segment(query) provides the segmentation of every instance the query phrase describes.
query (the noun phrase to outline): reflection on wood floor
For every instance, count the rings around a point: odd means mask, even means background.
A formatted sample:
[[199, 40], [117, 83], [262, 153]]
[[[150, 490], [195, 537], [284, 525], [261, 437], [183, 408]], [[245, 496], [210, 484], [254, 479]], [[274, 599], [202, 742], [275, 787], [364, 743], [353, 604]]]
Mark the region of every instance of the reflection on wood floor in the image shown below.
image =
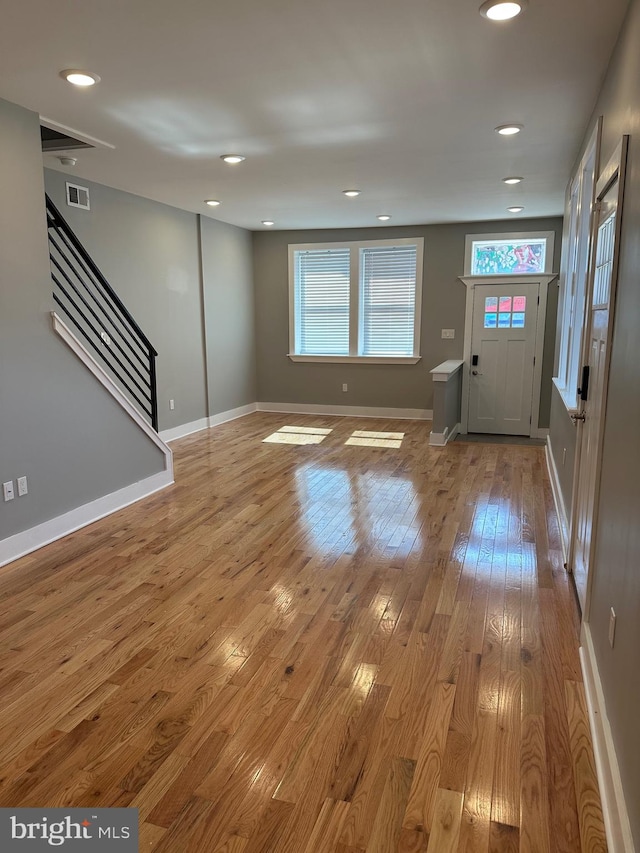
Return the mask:
[[429, 423], [256, 414], [174, 443], [177, 485], [21, 560], [0, 572], [0, 806], [132, 806], [140, 809], [141, 851], [164, 853], [440, 853], [451, 851], [554, 853], [606, 850], [578, 654], [578, 615], [563, 562], [542, 448], [457, 443], [441, 449], [428, 447]]

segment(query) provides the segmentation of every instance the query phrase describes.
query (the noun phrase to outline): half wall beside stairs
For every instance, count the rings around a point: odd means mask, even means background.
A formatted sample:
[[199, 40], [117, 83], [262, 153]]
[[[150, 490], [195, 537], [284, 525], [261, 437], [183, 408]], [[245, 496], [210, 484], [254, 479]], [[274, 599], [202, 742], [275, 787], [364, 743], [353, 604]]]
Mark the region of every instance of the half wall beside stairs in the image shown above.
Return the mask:
[[106, 371], [102, 368], [59, 316], [52, 311], [53, 329], [118, 404], [134, 424], [159, 451], [163, 460], [163, 469], [152, 475], [125, 487], [0, 541], [0, 567], [74, 531], [167, 487], [173, 483], [173, 458], [172, 451], [140, 413]]

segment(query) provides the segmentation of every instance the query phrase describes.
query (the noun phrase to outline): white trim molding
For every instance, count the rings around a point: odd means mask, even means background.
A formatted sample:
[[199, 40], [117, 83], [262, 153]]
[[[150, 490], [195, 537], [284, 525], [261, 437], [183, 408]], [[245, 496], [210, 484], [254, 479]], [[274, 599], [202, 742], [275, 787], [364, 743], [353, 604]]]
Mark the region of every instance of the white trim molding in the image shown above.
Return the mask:
[[446, 382], [459, 370], [463, 367], [464, 361], [460, 359], [450, 359], [440, 364], [435, 368], [430, 371], [432, 377], [432, 381], [437, 382]]
[[300, 355], [289, 353], [288, 357], [292, 362], [301, 363], [339, 363], [376, 364], [416, 364], [421, 360], [421, 356], [406, 356], [390, 357], [368, 356], [350, 356]]
[[458, 423], [450, 430], [446, 426], [444, 432], [440, 433], [431, 432], [429, 438], [429, 446], [443, 447], [451, 441], [453, 441], [460, 431], [460, 424]]
[[587, 622], [582, 624], [580, 655], [598, 779], [609, 853], [635, 853], [635, 850], [613, 737], [606, 710], [605, 699], [589, 625]]
[[208, 419], [208, 424], [209, 428], [240, 418], [258, 411], [258, 403], [252, 403], [246, 405], [212, 415]]
[[222, 412], [174, 427], [160, 432], [160, 436], [164, 442], [171, 442], [195, 433], [235, 419], [239, 418], [257, 411], [257, 403], [252, 403], [244, 406]]
[[165, 470], [96, 500], [0, 541], [0, 567], [5, 565], [124, 508], [165, 488], [173, 483], [172, 471]]
[[209, 419], [205, 417], [195, 421], [182, 424], [176, 427], [170, 428], [159, 432], [160, 438], [167, 443], [192, 434], [209, 428]]
[[56, 312], [51, 312], [52, 321], [54, 330], [59, 336], [70, 348], [136, 424], [161, 451], [165, 457], [165, 467], [170, 476], [170, 482], [173, 482], [173, 459], [171, 450], [159, 435], [143, 417], [138, 410], [107, 373], [94, 359], [76, 336]]
[[264, 412], [321, 415], [332, 415], [350, 417], [388, 418], [395, 419], [422, 420], [432, 420], [433, 414], [432, 410], [420, 409], [386, 408], [351, 406], [312, 404], [260, 402], [257, 405], [257, 411]]
[[559, 521], [564, 560], [567, 565], [569, 541], [569, 522], [564, 499], [560, 485], [559, 476], [549, 435], [547, 434], [546, 438], [545, 453], [548, 473], [550, 481], [556, 514]]

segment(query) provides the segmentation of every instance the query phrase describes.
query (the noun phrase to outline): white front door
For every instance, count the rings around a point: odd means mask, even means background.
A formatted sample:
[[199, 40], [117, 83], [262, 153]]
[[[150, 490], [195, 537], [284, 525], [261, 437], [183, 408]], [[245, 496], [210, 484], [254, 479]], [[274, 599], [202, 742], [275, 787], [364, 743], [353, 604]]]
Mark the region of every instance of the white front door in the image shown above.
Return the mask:
[[603, 172], [604, 186], [598, 188], [597, 202], [595, 247], [592, 257], [592, 279], [591, 306], [586, 344], [586, 358], [589, 371], [587, 392], [582, 414], [584, 418], [578, 438], [579, 454], [578, 479], [576, 497], [575, 522], [572, 535], [570, 561], [584, 618], [588, 619], [589, 572], [594, 553], [594, 537], [609, 364], [611, 333], [617, 269], [617, 246], [619, 237], [626, 145], [626, 141]]
[[468, 432], [514, 435], [530, 435], [531, 429], [532, 401], [540, 282], [506, 282], [497, 284], [476, 285], [474, 289], [469, 387]]

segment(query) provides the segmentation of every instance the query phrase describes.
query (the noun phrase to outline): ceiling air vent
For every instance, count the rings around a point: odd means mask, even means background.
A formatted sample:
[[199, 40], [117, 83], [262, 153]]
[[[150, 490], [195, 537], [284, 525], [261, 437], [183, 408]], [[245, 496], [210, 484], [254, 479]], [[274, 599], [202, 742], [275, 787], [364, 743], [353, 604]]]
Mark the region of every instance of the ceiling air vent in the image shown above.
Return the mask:
[[81, 149], [94, 148], [95, 146], [87, 142], [70, 135], [59, 130], [41, 125], [40, 129], [41, 137], [42, 149], [44, 153], [53, 153], [59, 151], [65, 151]]
[[89, 189], [81, 186], [66, 182], [66, 200], [68, 206], [90, 210]]

